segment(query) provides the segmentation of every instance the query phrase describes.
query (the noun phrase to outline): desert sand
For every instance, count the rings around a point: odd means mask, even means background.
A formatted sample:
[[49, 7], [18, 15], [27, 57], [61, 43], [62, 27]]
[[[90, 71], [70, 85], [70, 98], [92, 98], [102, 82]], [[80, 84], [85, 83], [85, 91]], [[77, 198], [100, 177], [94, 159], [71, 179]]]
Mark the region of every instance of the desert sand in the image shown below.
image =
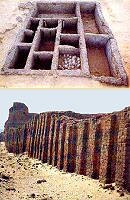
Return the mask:
[[[130, 31], [130, 5], [129, 0], [98, 0], [101, 4], [103, 13], [105, 18], [113, 32], [118, 43], [119, 48], [122, 58], [125, 69], [129, 78], [130, 76]], [[5, 88], [105, 88], [103, 87], [111, 88], [115, 88], [114, 86], [106, 85], [88, 78], [65, 77], [51, 76], [46, 77], [33, 75], [20, 75], [22, 76], [14, 75], [0, 75], [0, 87]], [[26, 16], [29, 11], [29, 9], [21, 8], [18, 6], [20, 2], [27, 2], [27, 0], [0, 0], [0, 69], [1, 69], [5, 61], [6, 56], [9, 49], [15, 38], [15, 36], [18, 31], [22, 26], [24, 20]], [[27, 4], [30, 9], [32, 4]]]
[[0, 200], [17, 200], [24, 199], [28, 200], [32, 199], [41, 200], [86, 200], [90, 199], [93, 200], [129, 200], [130, 198], [128, 194], [124, 193], [124, 196], [120, 197], [119, 192], [118, 194], [117, 190], [115, 186], [113, 190], [109, 189], [103, 189], [100, 184], [98, 180], [94, 180], [82, 175], [77, 175], [73, 173], [66, 173], [46, 164], [40, 163], [42, 162], [35, 159], [28, 158], [27, 154], [19, 155], [15, 155], [11, 153], [8, 153], [5, 147], [5, 142], [0, 143]]

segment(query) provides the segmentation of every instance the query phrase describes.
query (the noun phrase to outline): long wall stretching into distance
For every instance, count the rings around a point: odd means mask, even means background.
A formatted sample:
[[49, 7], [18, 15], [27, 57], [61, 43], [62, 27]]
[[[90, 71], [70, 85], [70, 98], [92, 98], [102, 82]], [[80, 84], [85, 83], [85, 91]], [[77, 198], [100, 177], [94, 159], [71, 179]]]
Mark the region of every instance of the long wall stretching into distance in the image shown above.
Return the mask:
[[79, 114], [71, 112], [47, 112], [39, 114], [29, 114], [26, 105], [19, 103], [14, 103], [14, 105], [9, 112], [9, 117], [5, 125], [5, 130], [4, 130], [6, 146], [9, 152], [17, 153], [27, 152], [29, 157], [36, 158], [50, 165], [57, 166], [57, 168], [66, 171], [89, 176], [95, 179], [99, 179], [100, 182], [105, 183], [111, 183], [115, 182], [117, 186], [122, 187], [129, 191], [130, 191], [130, 106], [121, 111], [107, 114], [97, 114], [93, 115], [85, 114]]

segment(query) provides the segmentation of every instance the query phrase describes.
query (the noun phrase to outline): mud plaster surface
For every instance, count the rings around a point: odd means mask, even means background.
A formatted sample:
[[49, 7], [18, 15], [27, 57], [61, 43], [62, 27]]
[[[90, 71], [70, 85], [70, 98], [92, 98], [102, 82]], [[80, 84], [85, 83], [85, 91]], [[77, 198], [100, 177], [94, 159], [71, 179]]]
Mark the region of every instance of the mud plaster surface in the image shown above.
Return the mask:
[[92, 33], [98, 34], [99, 32], [98, 28], [96, 24], [94, 15], [92, 14], [82, 14], [82, 17], [84, 28], [85, 33], [89, 33], [87, 32]]
[[[120, 52], [124, 62], [124, 66], [129, 77], [130, 77], [130, 33], [130, 5], [129, 0], [99, 0], [101, 3], [103, 13], [105, 18], [113, 32], [114, 35], [117, 40]], [[41, 76], [31, 75], [21, 75], [23, 76], [14, 75], [6, 76], [8, 75], [0, 76], [0, 87], [15, 88], [30, 88], [28, 87], [35, 88], [75, 88], [93, 88], [112, 87], [87, 78], [65, 77], [58, 77], [57, 75], [45, 77]], [[23, 21], [29, 9], [19, 10], [18, 5], [19, 0], [0, 0], [0, 39], [0, 68], [2, 68], [7, 53], [9, 48], [15, 37], [15, 35], [21, 26], [23, 24], [15, 19], [18, 17], [22, 17], [18, 20]]]
[[[100, 183], [96, 180], [93, 180], [85, 176], [67, 173], [60, 171], [54, 167], [44, 164], [39, 161], [35, 159], [31, 159], [25, 154], [16, 156], [13, 154], [6, 151], [4, 143], [0, 143], [0, 174], [9, 175], [7, 176], [12, 177], [7, 181], [1, 178], [2, 182], [0, 182], [0, 200], [17, 200], [21, 199], [26, 200], [34, 199], [29, 197], [33, 192], [35, 195], [35, 200], [90, 200], [88, 199], [95, 200], [112, 200], [110, 199], [119, 200], [129, 200], [129, 197], [126, 193], [124, 197], [120, 197], [116, 190], [109, 190], [105, 189], [105, 190], [100, 187]], [[43, 180], [43, 179], [47, 181], [40, 184], [36, 184], [38, 180]]]
[[[49, 12], [49, 18], [60, 18], [58, 19], [62, 18], [66, 18], [75, 17], [75, 15], [73, 14], [57, 14], [59, 13], [55, 14], [50, 14]], [[48, 14], [41, 14], [39, 15], [37, 16], [39, 17], [48, 18]]]
[[105, 54], [105, 49], [103, 47], [99, 48], [93, 47], [88, 46], [88, 60], [90, 68], [90, 71], [92, 75], [99, 76], [103, 75], [106, 76], [111, 76], [111, 74], [109, 68], [109, 64], [107, 58]]
[[42, 37], [40, 45], [38, 50], [41, 51], [53, 51], [54, 49], [54, 41], [52, 41], [44, 40]]

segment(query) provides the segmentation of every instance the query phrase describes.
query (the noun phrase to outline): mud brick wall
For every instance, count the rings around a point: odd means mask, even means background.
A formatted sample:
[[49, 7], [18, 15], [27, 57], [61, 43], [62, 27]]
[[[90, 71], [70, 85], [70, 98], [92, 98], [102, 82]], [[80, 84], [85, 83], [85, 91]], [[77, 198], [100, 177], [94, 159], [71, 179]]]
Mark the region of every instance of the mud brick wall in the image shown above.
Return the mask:
[[2, 132], [0, 132], [0, 142], [3, 142], [4, 140], [4, 133]]
[[[47, 112], [39, 114], [29, 114], [28, 109], [23, 106], [23, 111], [26, 111], [26, 117], [22, 120], [23, 114], [22, 109], [18, 109], [20, 105], [14, 106], [11, 108], [8, 121], [5, 124], [5, 140], [6, 146], [9, 152], [17, 153], [27, 152], [29, 157], [36, 158], [43, 162], [56, 167], [61, 170], [68, 172], [86, 175], [92, 178], [97, 179], [103, 184], [115, 182], [118, 187], [122, 187], [130, 191], [130, 107], [126, 108], [122, 111], [105, 114], [86, 115], [70, 112]], [[18, 125], [12, 121], [19, 115]]]
[[24, 149], [25, 151], [25, 143], [27, 143], [26, 138], [26, 131], [25, 124], [31, 120], [36, 114], [33, 114], [28, 112], [28, 108], [25, 104], [21, 103], [19, 103], [15, 102], [11, 108], [9, 110], [9, 115], [8, 119], [5, 124], [5, 127], [4, 134], [6, 146], [9, 150], [10, 151], [15, 153], [19, 153], [23, 152]]
[[[127, 108], [124, 112], [120, 112], [118, 116], [119, 120], [119, 129], [117, 141], [118, 144], [117, 149], [117, 153], [116, 170], [116, 175], [115, 180], [118, 185], [122, 185], [121, 184], [129, 187], [130, 190], [130, 163], [129, 165], [130, 161], [130, 128], [129, 130], [130, 124], [130, 108]], [[125, 119], [125, 124], [124, 121], [124, 117]], [[122, 181], [123, 179], [123, 183]]]
[[22, 124], [26, 123], [29, 119], [29, 115], [27, 106], [26, 105], [22, 103], [17, 103], [17, 102], [12, 105], [14, 106], [9, 109], [9, 116], [7, 122], [5, 124], [6, 129], [8, 129], [8, 127], [17, 127]]
[[[101, 146], [102, 132], [100, 130], [100, 122], [92, 121], [93, 124], [90, 124], [90, 129], [93, 125], [93, 128], [91, 129], [93, 134], [92, 135], [93, 138], [91, 138], [92, 149], [91, 152], [92, 150], [92, 158], [91, 162], [92, 164], [92, 168], [91, 177], [96, 178], [94, 179], [98, 179], [99, 177], [100, 164], [101, 150]], [[91, 137], [91, 132], [89, 133], [90, 135], [89, 137]]]
[[[102, 165], [100, 165], [100, 173], [99, 178], [102, 182], [106, 183], [110, 183], [112, 181], [111, 178], [111, 169], [113, 152], [113, 137], [111, 136], [112, 132], [111, 133], [112, 117], [114, 116], [110, 116], [103, 118], [101, 122], [102, 138], [101, 150], [101, 154], [100, 163], [101, 161]], [[112, 131], [114, 131], [113, 129]]]
[[7, 130], [9, 131], [7, 133], [5, 130], [5, 136], [6, 146], [9, 152], [12, 152], [18, 154], [23, 152], [23, 148], [24, 134], [24, 130], [23, 128], [19, 128], [15, 129], [16, 128], [11, 128]]
[[[77, 149], [76, 164], [76, 173], [81, 174], [87, 175], [86, 174], [86, 143], [87, 145], [86, 139], [87, 135], [85, 131], [88, 131], [87, 130], [86, 123], [82, 122], [79, 122], [77, 126], [78, 127], [77, 130]], [[85, 129], [86, 127], [86, 130]]]
[[116, 85], [128, 85], [128, 78], [124, 68], [117, 44], [113, 34], [103, 16], [103, 15], [100, 3], [91, 1], [67, 2], [66, 1], [60, 2], [49, 2], [44, 0], [39, 2], [33, 2], [33, 6], [26, 18], [21, 30], [19, 30], [11, 47], [8, 53], [4, 66], [2, 67], [1, 74], [38, 75], [45, 77], [46, 76], [52, 76], [87, 77], [104, 83]]

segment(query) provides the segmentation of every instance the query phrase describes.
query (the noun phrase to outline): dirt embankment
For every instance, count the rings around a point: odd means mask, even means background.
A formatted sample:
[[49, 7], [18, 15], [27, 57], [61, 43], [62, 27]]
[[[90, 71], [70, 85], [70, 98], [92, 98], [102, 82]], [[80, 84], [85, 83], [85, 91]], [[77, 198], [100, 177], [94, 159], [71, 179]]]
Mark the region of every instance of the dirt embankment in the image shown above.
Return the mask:
[[[130, 11], [129, 13], [130, 7], [129, 0], [99, 0], [101, 3], [104, 16], [113, 32], [118, 43], [119, 49], [120, 50], [124, 65], [128, 75], [130, 77], [130, 32]], [[103, 84], [97, 81], [92, 80], [88, 78], [64, 77], [52, 76], [48, 76], [42, 77], [44, 76], [30, 75], [25, 75], [17, 76], [19, 75], [1, 76], [0, 74], [0, 87], [7, 88], [94, 88], [115, 87], [109, 85]], [[15, 38], [15, 36], [19, 29], [22, 25], [27, 13], [28, 13], [31, 6], [30, 2], [27, 3], [27, 7], [19, 7], [19, 2], [27, 2], [24, 0], [0, 0], [0, 15], [1, 19], [0, 24], [0, 70], [4, 63], [6, 55], [11, 44]]]
[[90, 200], [88, 199], [95, 200], [113, 200], [111, 199], [118, 200], [129, 200], [130, 196], [124, 193], [124, 196], [120, 197], [122, 195], [117, 192], [115, 186], [110, 189], [103, 189], [98, 181], [99, 180], [93, 180], [87, 177], [81, 175], [77, 175], [73, 173], [66, 173], [46, 164], [44, 164], [37, 160], [28, 158], [26, 154], [16, 156], [13, 154], [7, 152], [5, 148], [5, 144], [0, 142], [0, 200], [18, 200], [23, 199], [30, 200], [30, 199], [43, 200]]

